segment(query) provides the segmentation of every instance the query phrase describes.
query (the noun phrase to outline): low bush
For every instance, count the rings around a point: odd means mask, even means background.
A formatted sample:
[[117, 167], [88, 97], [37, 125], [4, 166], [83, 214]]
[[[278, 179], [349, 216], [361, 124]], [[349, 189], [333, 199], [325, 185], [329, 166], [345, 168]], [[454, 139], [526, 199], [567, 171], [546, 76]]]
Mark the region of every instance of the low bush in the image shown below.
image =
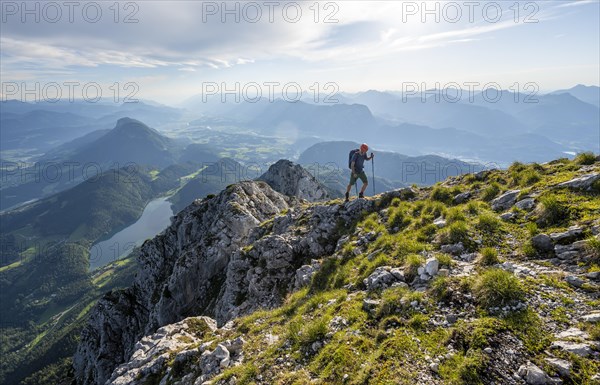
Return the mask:
[[518, 278], [511, 273], [500, 269], [489, 269], [478, 276], [475, 281], [473, 287], [473, 293], [477, 302], [484, 308], [501, 307], [523, 299], [526, 294]]

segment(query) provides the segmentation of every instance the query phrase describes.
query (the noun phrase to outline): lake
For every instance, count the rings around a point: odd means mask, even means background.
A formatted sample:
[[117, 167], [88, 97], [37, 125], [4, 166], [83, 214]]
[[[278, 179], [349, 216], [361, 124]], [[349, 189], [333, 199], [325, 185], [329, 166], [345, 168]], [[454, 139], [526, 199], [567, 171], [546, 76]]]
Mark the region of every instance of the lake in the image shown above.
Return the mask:
[[93, 245], [90, 251], [90, 269], [94, 269], [105, 265], [118, 259], [126, 256], [132, 251], [134, 247], [142, 244], [145, 240], [153, 237], [170, 225], [170, 218], [173, 214], [171, 207], [171, 203], [167, 201], [168, 197], [162, 197], [149, 202], [144, 209], [142, 215], [136, 222], [120, 231], [108, 239], [97, 243]]

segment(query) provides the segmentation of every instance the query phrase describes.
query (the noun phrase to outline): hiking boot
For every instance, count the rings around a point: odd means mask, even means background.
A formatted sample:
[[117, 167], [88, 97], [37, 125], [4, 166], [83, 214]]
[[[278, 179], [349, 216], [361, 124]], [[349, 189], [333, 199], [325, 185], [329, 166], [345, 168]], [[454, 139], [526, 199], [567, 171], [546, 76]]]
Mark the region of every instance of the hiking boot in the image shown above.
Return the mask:
[[345, 193], [345, 202], [349, 202], [349, 193]]
[[364, 194], [362, 192], [360, 193], [359, 194], [359, 198], [364, 198]]

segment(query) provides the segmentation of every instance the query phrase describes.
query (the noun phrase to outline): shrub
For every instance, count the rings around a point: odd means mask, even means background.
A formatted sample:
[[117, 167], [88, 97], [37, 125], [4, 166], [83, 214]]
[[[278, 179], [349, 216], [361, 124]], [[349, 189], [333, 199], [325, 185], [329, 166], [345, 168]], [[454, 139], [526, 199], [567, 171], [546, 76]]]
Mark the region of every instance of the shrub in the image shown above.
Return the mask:
[[587, 239], [586, 243], [586, 247], [591, 254], [592, 255], [592, 259], [591, 263], [600, 263], [600, 239], [599, 239], [595, 237], [591, 237]]
[[525, 293], [519, 280], [512, 273], [499, 269], [490, 269], [479, 275], [475, 281], [473, 287], [473, 293], [478, 303], [484, 308], [499, 307], [504, 306], [513, 302], [524, 299]]
[[527, 231], [530, 237], [532, 237], [540, 233], [537, 225], [535, 222], [529, 222], [525, 224], [525, 228]]
[[482, 200], [486, 201], [490, 201], [496, 197], [499, 193], [501, 189], [500, 190], [500, 186], [498, 183], [494, 182], [484, 189], [483, 193], [482, 194]]
[[393, 210], [389, 217], [388, 222], [388, 228], [392, 229], [396, 229], [400, 230], [408, 226], [411, 222], [411, 218], [406, 215], [403, 210], [399, 209], [393, 209]]
[[460, 209], [456, 208], [451, 208], [451, 209], [447, 211], [445, 218], [447, 222], [447, 223], [451, 223], [459, 221], [464, 221], [466, 220], [466, 216], [464, 214]]
[[499, 218], [492, 214], [487, 213], [479, 214], [478, 220], [476, 224], [476, 228], [485, 233], [490, 234], [494, 234], [498, 232], [502, 227], [502, 223]]
[[417, 239], [420, 242], [430, 242], [433, 238], [436, 233], [438, 228], [433, 223], [432, 225], [431, 223], [424, 226], [418, 230]]
[[314, 275], [312, 279], [311, 286], [311, 292], [318, 292], [323, 291], [329, 288], [333, 287], [337, 277], [343, 270], [339, 268], [340, 266], [340, 261], [336, 258], [327, 258], [323, 263], [321, 267]]
[[443, 244], [446, 244], [462, 242], [463, 244], [467, 244], [470, 240], [468, 227], [464, 221], [459, 221], [451, 224], [445, 228], [441, 233], [441, 240]]
[[452, 267], [455, 263], [451, 256], [447, 254], [437, 254], [436, 257], [439, 263], [440, 267], [448, 268]]
[[449, 382], [446, 382], [451, 385], [479, 385], [483, 384], [481, 373], [485, 372], [486, 364], [486, 358], [479, 350], [468, 350], [466, 354], [461, 353], [453, 355], [450, 359], [444, 361], [440, 368], [440, 375]]
[[328, 331], [328, 324], [326, 318], [318, 318], [307, 323], [300, 320], [292, 321], [288, 326], [288, 338], [297, 346], [305, 352], [310, 352], [312, 343], [324, 339]]
[[430, 197], [432, 200], [440, 202], [449, 203], [453, 197], [454, 196], [451, 191], [450, 189], [440, 186], [436, 186], [432, 191]]
[[482, 249], [480, 253], [481, 255], [478, 261], [479, 264], [485, 266], [489, 266], [494, 265], [500, 262], [497, 251], [496, 249], [489, 247], [487, 247]]
[[535, 258], [537, 255], [537, 251], [530, 241], [528, 241], [523, 244], [521, 248], [522, 254], [527, 258]]
[[512, 174], [520, 172], [527, 169], [527, 166], [521, 162], [515, 161], [509, 166], [508, 171]]
[[574, 163], [581, 165], [590, 165], [596, 162], [596, 155], [592, 152], [583, 152], [578, 154], [577, 155], [574, 159]]
[[476, 202], [475, 202], [472, 201], [467, 204], [467, 212], [471, 215], [475, 215], [479, 213], [479, 208]]
[[555, 195], [547, 195], [540, 198], [541, 207], [541, 211], [540, 218], [541, 222], [548, 226], [559, 224], [562, 221], [568, 219], [569, 213], [568, 207], [563, 203], [558, 200]]
[[428, 214], [436, 218], [443, 215], [447, 210], [445, 205], [443, 203], [439, 202], [435, 202], [428, 201], [422, 208], [421, 214], [423, 215], [427, 215]]
[[532, 169], [528, 169], [519, 173], [515, 179], [514, 180], [515, 184], [517, 184], [521, 186], [528, 186], [540, 181], [541, 177], [540, 173]]
[[429, 318], [427, 315], [417, 313], [412, 316], [407, 323], [408, 326], [415, 330], [423, 330], [426, 328]]
[[589, 327], [589, 334], [591, 338], [592, 339], [597, 341], [600, 340], [600, 325], [596, 324]]
[[437, 276], [432, 282], [430, 288], [430, 292], [433, 298], [437, 300], [437, 301], [446, 302], [450, 299], [451, 295], [451, 291], [447, 289], [449, 289], [449, 280], [447, 277]]
[[411, 254], [407, 256], [405, 267], [404, 271], [407, 282], [411, 281], [417, 276], [418, 272], [418, 268], [423, 264], [424, 264], [425, 260], [422, 256], [415, 254]]
[[401, 299], [408, 293], [408, 289], [403, 287], [392, 287], [382, 292], [381, 302], [377, 310], [377, 318], [383, 318], [391, 315], [400, 312], [401, 308]]

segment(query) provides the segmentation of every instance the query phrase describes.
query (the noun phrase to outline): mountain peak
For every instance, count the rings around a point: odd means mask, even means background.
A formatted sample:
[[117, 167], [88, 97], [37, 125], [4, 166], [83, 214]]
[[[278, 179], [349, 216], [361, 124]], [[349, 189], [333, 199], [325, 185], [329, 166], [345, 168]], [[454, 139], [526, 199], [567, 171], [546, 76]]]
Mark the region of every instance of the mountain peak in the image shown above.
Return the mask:
[[301, 166], [285, 159], [282, 159], [270, 166], [267, 172], [260, 176], [258, 179], [267, 183], [275, 190], [285, 195], [294, 196], [313, 202], [320, 200], [327, 199], [329, 195], [326, 189], [317, 179]]
[[115, 129], [118, 129], [131, 126], [134, 125], [148, 127], [145, 124], [138, 120], [131, 118], [127, 117], [123, 117], [123, 118], [118, 119], [116, 124]]

